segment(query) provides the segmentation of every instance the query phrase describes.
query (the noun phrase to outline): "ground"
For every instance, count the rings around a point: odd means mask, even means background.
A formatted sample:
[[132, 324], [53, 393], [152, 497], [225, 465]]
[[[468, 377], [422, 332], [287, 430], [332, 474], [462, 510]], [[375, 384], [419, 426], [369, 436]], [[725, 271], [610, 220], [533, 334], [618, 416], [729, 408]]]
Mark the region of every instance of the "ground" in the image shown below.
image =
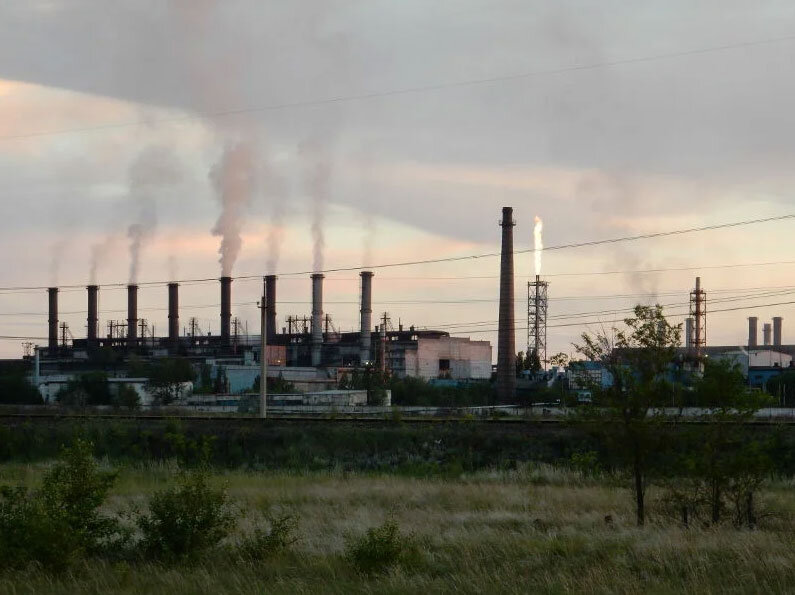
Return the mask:
[[[299, 541], [286, 553], [264, 562], [243, 562], [223, 549], [189, 565], [163, 566], [139, 562], [86, 561], [62, 575], [50, 575], [37, 569], [0, 573], [0, 591], [6, 593], [321, 593], [429, 593], [453, 591], [469, 593], [696, 591], [701, 592], [785, 592], [795, 586], [795, 534], [792, 520], [795, 509], [795, 495], [790, 484], [780, 482], [768, 487], [763, 497], [765, 514], [757, 530], [738, 530], [729, 525], [718, 528], [693, 527], [685, 529], [653, 507], [652, 520], [646, 528], [635, 528], [631, 497], [616, 478], [586, 478], [569, 470], [529, 464], [517, 471], [484, 472], [452, 478], [421, 479], [383, 475], [348, 474], [341, 472], [299, 474], [232, 471], [218, 472], [214, 481], [226, 487], [244, 516], [261, 506], [291, 511], [299, 517]], [[412, 534], [421, 554], [413, 564], [370, 577], [358, 574], [343, 556], [346, 540], [391, 517], [395, 519], [403, 532]], [[145, 504], [147, 494], [173, 482], [176, 466], [149, 464], [122, 468], [107, 508], [118, 511]], [[36, 484], [46, 463], [28, 465], [10, 464], [0, 465], [0, 483]]]

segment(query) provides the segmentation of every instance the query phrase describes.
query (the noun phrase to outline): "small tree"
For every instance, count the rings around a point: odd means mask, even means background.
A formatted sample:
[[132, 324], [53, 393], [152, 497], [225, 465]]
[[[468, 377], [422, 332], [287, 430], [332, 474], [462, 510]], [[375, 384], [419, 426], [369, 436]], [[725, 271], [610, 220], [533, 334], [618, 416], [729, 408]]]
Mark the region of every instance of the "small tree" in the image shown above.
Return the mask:
[[612, 375], [613, 381], [610, 387], [592, 386], [595, 398], [592, 406], [584, 408], [584, 417], [594, 425], [618, 458], [624, 462], [632, 473], [637, 525], [645, 524], [645, 495], [649, 477], [651, 459], [661, 443], [661, 433], [656, 415], [650, 415], [652, 408], [663, 406], [670, 401], [673, 388], [666, 377], [680, 341], [681, 325], [671, 326], [664, 316], [662, 305], [634, 307], [634, 317], [624, 319], [625, 329], [613, 328], [609, 334], [605, 331], [596, 334], [582, 333], [582, 344], [574, 346], [586, 359], [600, 363]]
[[148, 374], [149, 380], [147, 384], [147, 390], [153, 397], [155, 403], [159, 405], [168, 405], [174, 402], [181, 396], [183, 384], [194, 380], [195, 376], [193, 368], [188, 360], [183, 358], [164, 358], [150, 364]]

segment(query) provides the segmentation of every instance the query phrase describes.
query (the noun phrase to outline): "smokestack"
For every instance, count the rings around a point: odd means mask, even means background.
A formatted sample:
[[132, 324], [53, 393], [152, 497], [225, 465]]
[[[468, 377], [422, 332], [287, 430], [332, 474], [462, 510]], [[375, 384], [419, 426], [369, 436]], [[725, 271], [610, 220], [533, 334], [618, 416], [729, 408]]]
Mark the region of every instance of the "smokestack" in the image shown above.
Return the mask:
[[782, 317], [773, 317], [773, 346], [782, 346]]
[[692, 349], [693, 345], [694, 319], [691, 317], [685, 318], [685, 346], [688, 351]]
[[53, 287], [48, 289], [49, 312], [48, 325], [48, 347], [51, 353], [53, 353], [57, 350], [58, 344], [58, 288]]
[[515, 341], [514, 282], [513, 239], [513, 230], [514, 224], [511, 207], [503, 207], [502, 211], [503, 217], [500, 225], [502, 229], [502, 235], [498, 337], [497, 392], [499, 402], [508, 403], [514, 401], [516, 389], [516, 379], [515, 360], [516, 356]]
[[137, 315], [137, 302], [138, 286], [134, 284], [130, 284], [127, 288], [128, 292], [128, 306], [127, 329], [127, 333], [128, 345], [133, 346], [137, 337], [137, 324], [138, 320]]
[[360, 342], [361, 349], [360, 362], [362, 365], [371, 359], [371, 333], [372, 311], [372, 281], [374, 274], [370, 271], [363, 271], [360, 273], [361, 279], [361, 292], [360, 327], [361, 331]]
[[267, 275], [265, 279], [266, 321], [267, 332], [266, 335], [268, 343], [272, 344], [277, 331], [276, 312], [276, 285], [277, 277], [274, 275]]
[[168, 283], [168, 332], [169, 342], [176, 347], [179, 341], [179, 312], [178, 299], [179, 285], [175, 282]]
[[226, 344], [230, 343], [231, 329], [231, 288], [232, 278], [228, 276], [224, 276], [220, 278], [221, 286], [221, 329], [220, 333], [222, 342]]
[[98, 326], [98, 285], [89, 285], [87, 288], [88, 308], [87, 325], [87, 339], [90, 347], [95, 346], [97, 338]]
[[763, 340], [764, 346], [771, 346], [771, 341], [772, 327], [770, 323], [765, 323], [763, 326]]
[[311, 358], [312, 366], [320, 366], [322, 358], [322, 352], [323, 330], [322, 326], [323, 312], [322, 301], [323, 303], [323, 283], [324, 275], [319, 273], [311, 275], [312, 283], [312, 318], [311, 341]]
[[748, 348], [756, 348], [758, 345], [758, 317], [748, 317]]

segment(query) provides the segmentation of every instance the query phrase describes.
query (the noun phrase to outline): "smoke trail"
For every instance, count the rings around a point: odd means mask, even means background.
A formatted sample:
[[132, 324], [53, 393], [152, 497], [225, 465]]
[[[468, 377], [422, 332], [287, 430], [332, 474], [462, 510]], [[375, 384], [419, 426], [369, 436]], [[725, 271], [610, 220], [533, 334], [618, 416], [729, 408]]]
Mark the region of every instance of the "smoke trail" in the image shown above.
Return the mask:
[[137, 283], [140, 269], [141, 252], [146, 242], [153, 236], [157, 220], [155, 199], [157, 192], [167, 185], [175, 184], [179, 179], [179, 172], [171, 151], [161, 146], [152, 146], [143, 150], [133, 162], [129, 171], [129, 199], [137, 208], [137, 220], [128, 227], [127, 234], [130, 241], [130, 260], [129, 283]]
[[53, 243], [50, 248], [51, 253], [49, 270], [50, 282], [51, 286], [57, 286], [59, 281], [61, 264], [61, 261], [63, 254], [68, 242], [66, 238], [61, 238]]
[[241, 233], [245, 209], [253, 194], [256, 180], [254, 148], [252, 142], [241, 141], [227, 144], [219, 162], [211, 170], [209, 176], [215, 189], [217, 198], [221, 205], [221, 213], [212, 231], [213, 235], [222, 237], [219, 249], [222, 276], [230, 276], [235, 262], [242, 246]]
[[268, 231], [267, 240], [268, 259], [267, 260], [267, 272], [271, 274], [275, 274], [278, 266], [284, 233], [283, 223], [284, 213], [284, 204], [278, 199], [273, 205], [270, 224]]
[[326, 209], [329, 196], [329, 188], [331, 173], [331, 162], [317, 141], [313, 140], [303, 143], [298, 151], [305, 156], [307, 163], [306, 181], [312, 201], [312, 212], [311, 231], [313, 243], [313, 270], [317, 272], [322, 271], [324, 266], [325, 228]]
[[92, 245], [90, 249], [90, 259], [89, 282], [92, 285], [97, 283], [97, 272], [100, 265], [108, 258], [109, 254], [113, 249], [117, 238], [114, 233], [105, 237], [103, 240]]
[[542, 265], [543, 239], [543, 222], [540, 217], [535, 216], [534, 235], [534, 257], [535, 273], [538, 277], [541, 273]]

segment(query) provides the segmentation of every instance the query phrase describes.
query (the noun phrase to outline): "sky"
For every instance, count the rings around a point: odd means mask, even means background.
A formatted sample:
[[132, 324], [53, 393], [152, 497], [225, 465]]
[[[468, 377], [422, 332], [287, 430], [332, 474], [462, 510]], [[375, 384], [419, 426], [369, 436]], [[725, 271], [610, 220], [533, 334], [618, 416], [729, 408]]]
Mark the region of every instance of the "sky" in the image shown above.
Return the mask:
[[[515, 207], [517, 250], [532, 248], [533, 217], [544, 219], [544, 243], [551, 246], [795, 213], [795, 109], [795, 6], [790, 2], [669, 2], [469, 0], [406, 1], [118, 0], [7, 0], [0, 5], [0, 173], [3, 213], [0, 223], [1, 287], [79, 286], [61, 291], [60, 308], [73, 336], [85, 337], [85, 285], [216, 278], [225, 272], [237, 276], [279, 273], [278, 317], [309, 314], [310, 271], [497, 252], [501, 206]], [[681, 321], [697, 274], [708, 294], [707, 344], [737, 345], [746, 342], [746, 316], [784, 316], [784, 341], [789, 341], [795, 286], [791, 220], [649, 240], [546, 252], [542, 273], [550, 283], [548, 353], [571, 352], [579, 334], [621, 317], [635, 303], [663, 303], [675, 323]], [[375, 270], [374, 308], [398, 321], [496, 342], [499, 258]], [[42, 290], [0, 291], [0, 337], [46, 337], [46, 293]], [[358, 276], [354, 271], [327, 274], [325, 309], [341, 331], [357, 327]], [[182, 284], [182, 326], [194, 315], [205, 332], [218, 332], [218, 284], [213, 282]], [[234, 314], [256, 333], [259, 279], [237, 280], [233, 287]], [[534, 274], [531, 253], [517, 255], [517, 348], [525, 347], [527, 279]], [[166, 329], [166, 288], [155, 284], [141, 288], [140, 313], [163, 334]], [[101, 321], [124, 319], [124, 287], [101, 290]], [[0, 339], [0, 357], [20, 356], [22, 339]], [[607, 272], [673, 269], [654, 273]]]

